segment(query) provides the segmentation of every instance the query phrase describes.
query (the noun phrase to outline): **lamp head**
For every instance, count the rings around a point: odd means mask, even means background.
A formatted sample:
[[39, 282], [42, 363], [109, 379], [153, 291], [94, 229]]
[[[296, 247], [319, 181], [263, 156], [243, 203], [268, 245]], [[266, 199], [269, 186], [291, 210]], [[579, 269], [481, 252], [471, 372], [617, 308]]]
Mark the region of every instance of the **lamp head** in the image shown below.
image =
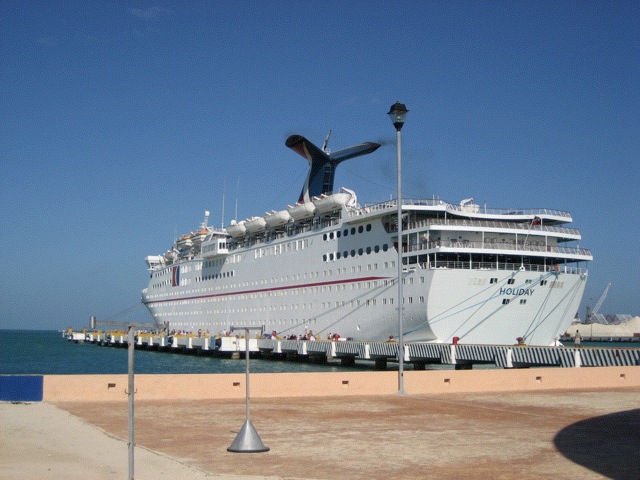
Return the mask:
[[392, 105], [388, 114], [397, 130], [400, 131], [403, 126], [405, 122], [406, 114], [407, 116], [408, 111], [405, 105], [401, 103], [397, 102], [393, 105]]

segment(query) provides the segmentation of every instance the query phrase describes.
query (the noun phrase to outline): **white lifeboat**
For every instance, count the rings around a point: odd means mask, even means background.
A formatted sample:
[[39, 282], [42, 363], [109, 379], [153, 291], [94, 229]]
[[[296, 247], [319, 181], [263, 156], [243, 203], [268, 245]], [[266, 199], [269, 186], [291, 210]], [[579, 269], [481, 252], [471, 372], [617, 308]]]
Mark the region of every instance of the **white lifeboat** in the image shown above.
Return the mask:
[[203, 242], [209, 233], [210, 233], [208, 229], [204, 229], [200, 230], [193, 234], [192, 234], [191, 238], [192, 242], [196, 244], [199, 243]]
[[319, 197], [314, 197], [313, 201], [319, 213], [325, 213], [342, 208], [342, 206], [347, 204], [351, 200], [352, 196], [350, 193], [344, 192], [334, 194], [330, 195], [322, 195]]
[[233, 237], [235, 238], [243, 236], [246, 232], [245, 221], [236, 222], [235, 220], [232, 220], [230, 225], [226, 227], [226, 231]]
[[316, 206], [311, 202], [306, 202], [302, 203], [296, 202], [293, 206], [289, 206], [287, 210], [292, 218], [297, 221], [306, 219], [311, 217], [315, 214]]
[[274, 211], [266, 213], [264, 217], [267, 227], [272, 228], [278, 227], [287, 224], [291, 220], [291, 216], [288, 210]]
[[246, 231], [251, 234], [258, 233], [264, 231], [266, 224], [266, 220], [262, 217], [251, 217], [245, 221]]
[[165, 265], [165, 260], [164, 256], [147, 256], [145, 259], [146, 262], [149, 270], [153, 270], [157, 268], [161, 267]]
[[179, 249], [186, 248], [187, 248], [193, 245], [192, 234], [186, 234], [181, 237], [181, 238], [177, 240], [176, 245]]
[[480, 206], [477, 204], [471, 203], [473, 200], [473, 198], [468, 198], [470, 199], [465, 199], [460, 202], [460, 210], [464, 212], [475, 213], [479, 212]]
[[178, 259], [178, 252], [175, 250], [170, 250], [163, 256], [165, 260], [165, 262], [170, 264], [174, 262]]

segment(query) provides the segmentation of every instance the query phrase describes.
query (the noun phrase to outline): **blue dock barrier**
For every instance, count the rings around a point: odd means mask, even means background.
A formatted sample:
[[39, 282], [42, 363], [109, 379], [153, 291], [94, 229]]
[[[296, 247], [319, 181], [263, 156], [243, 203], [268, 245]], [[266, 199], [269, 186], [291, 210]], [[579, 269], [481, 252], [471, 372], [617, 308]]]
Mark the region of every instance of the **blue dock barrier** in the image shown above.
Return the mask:
[[43, 376], [39, 375], [2, 375], [0, 378], [0, 401], [23, 402], [33, 402], [42, 401], [43, 397]]

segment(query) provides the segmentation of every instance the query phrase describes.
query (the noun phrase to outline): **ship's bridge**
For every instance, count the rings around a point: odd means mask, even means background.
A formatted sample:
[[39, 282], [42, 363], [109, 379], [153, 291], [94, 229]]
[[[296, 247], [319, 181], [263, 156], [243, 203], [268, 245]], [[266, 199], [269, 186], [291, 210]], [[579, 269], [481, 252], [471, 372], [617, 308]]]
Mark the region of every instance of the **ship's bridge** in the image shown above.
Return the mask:
[[222, 230], [213, 230], [206, 236], [201, 245], [201, 256], [206, 259], [219, 257], [223, 257], [229, 254], [229, 242], [231, 235]]

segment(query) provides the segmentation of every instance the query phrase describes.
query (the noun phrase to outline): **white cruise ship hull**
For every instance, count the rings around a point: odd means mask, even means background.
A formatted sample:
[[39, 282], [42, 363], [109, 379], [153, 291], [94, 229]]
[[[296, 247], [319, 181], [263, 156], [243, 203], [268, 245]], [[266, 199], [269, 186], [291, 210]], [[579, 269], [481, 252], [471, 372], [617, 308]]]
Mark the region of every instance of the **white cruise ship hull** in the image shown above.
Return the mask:
[[[169, 322], [170, 328], [186, 331], [226, 332], [233, 326], [264, 326], [266, 332], [277, 331], [279, 335], [300, 335], [309, 330], [322, 337], [337, 333], [343, 338], [382, 341], [399, 334], [397, 304], [397, 255], [392, 234], [385, 232], [379, 217], [370, 221], [342, 224], [258, 243], [218, 260], [193, 259], [165, 269], [145, 291], [143, 299], [157, 323]], [[452, 342], [455, 336], [465, 344], [511, 344], [521, 336], [531, 344], [547, 345], [565, 332], [577, 312], [586, 282], [586, 272], [574, 268], [547, 266], [534, 270], [505, 265], [493, 269], [459, 265], [455, 268], [435, 267], [419, 263], [405, 266], [403, 290], [404, 303], [403, 320], [405, 340], [410, 341]], [[355, 234], [337, 239], [335, 233], [355, 228]], [[174, 271], [179, 271], [177, 284]], [[344, 252], [338, 260], [337, 252]]]

